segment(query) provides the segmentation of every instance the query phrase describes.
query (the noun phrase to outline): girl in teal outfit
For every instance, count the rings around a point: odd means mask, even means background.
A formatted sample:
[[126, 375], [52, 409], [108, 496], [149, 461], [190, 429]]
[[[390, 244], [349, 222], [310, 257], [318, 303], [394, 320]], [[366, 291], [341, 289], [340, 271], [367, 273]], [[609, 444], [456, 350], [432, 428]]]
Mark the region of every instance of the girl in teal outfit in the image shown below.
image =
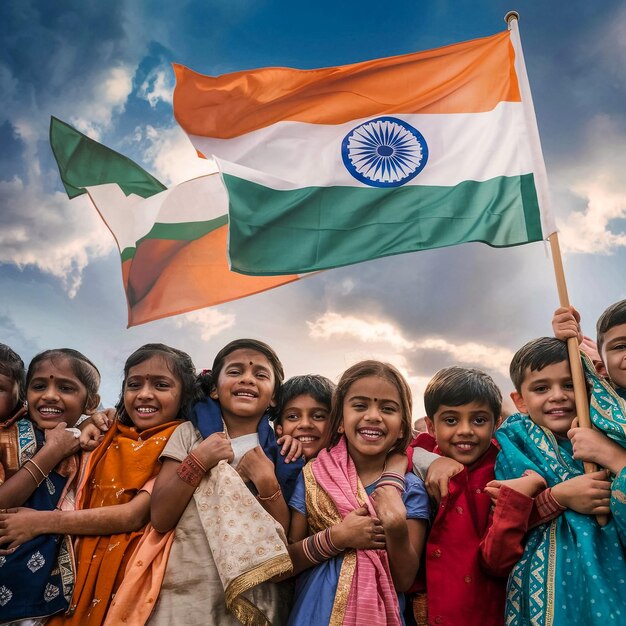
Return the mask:
[[[558, 626], [567, 624], [608, 625], [626, 623], [626, 562], [625, 557], [626, 535], [626, 471], [626, 404], [610, 385], [596, 376], [592, 363], [586, 362], [588, 381], [592, 386], [591, 419], [600, 432], [590, 431], [605, 466], [616, 476], [610, 484], [605, 470], [585, 475], [580, 454], [573, 451], [585, 438], [578, 432], [585, 429], [570, 428], [576, 414], [566, 344], [553, 338], [543, 338], [531, 342], [518, 351], [511, 364], [511, 375], [517, 391], [511, 395], [521, 413], [509, 417], [495, 435], [502, 449], [496, 461], [496, 478], [501, 479], [517, 478], [527, 470], [534, 470], [544, 477], [555, 503], [556, 517], [530, 530], [524, 553], [510, 576], [507, 594], [506, 623], [513, 626], [524, 625]], [[601, 526], [595, 517], [611, 511], [608, 524]]]

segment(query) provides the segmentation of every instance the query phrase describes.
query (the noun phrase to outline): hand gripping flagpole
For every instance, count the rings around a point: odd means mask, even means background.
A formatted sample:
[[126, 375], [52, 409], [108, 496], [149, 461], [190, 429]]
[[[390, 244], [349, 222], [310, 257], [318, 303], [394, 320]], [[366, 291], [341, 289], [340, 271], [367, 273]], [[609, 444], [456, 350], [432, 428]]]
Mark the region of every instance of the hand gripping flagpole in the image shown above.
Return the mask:
[[[516, 69], [526, 115], [532, 117], [528, 126], [533, 152], [541, 158], [535, 159], [537, 166], [537, 189], [541, 207], [547, 207], [549, 200], [547, 196], [547, 176], [543, 160], [528, 78], [526, 73], [522, 50], [518, 24], [519, 14], [515, 11], [510, 11], [503, 17], [509, 28], [516, 55]], [[567, 346], [574, 390], [576, 411], [579, 426], [585, 428], [592, 428], [585, 381], [577, 336], [567, 339]], [[570, 306], [567, 287], [558, 237], [558, 233], [554, 230], [548, 237], [551, 250], [560, 306], [565, 308]], [[593, 463], [584, 461], [584, 473], [589, 473], [597, 471], [597, 466]], [[609, 518], [604, 515], [596, 515], [599, 525], [605, 525]], [[542, 214], [542, 225], [546, 225], [544, 219]]]

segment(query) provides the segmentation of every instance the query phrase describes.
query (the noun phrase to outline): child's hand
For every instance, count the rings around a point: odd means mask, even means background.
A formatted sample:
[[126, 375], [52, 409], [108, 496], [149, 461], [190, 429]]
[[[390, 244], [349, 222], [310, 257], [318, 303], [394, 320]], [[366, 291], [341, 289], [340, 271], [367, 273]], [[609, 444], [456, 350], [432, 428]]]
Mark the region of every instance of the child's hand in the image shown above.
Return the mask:
[[73, 431], [68, 431], [66, 422], [60, 422], [52, 429], [45, 429], [45, 439], [46, 445], [50, 445], [60, 456], [60, 458], [65, 458], [77, 452], [80, 448], [80, 443], [79, 439]]
[[347, 549], [385, 549], [385, 539], [383, 526], [379, 519], [371, 517], [366, 507], [363, 506], [351, 512], [338, 524], [332, 527], [331, 536], [333, 544], [338, 548], [342, 550]]
[[103, 411], [97, 411], [91, 415], [91, 420], [94, 425], [102, 432], [106, 432], [112, 425], [116, 418], [116, 412], [114, 408], [108, 408]]
[[99, 444], [104, 437], [102, 432], [95, 424], [91, 423], [83, 427], [79, 439], [81, 449], [85, 451], [93, 451]]
[[464, 465], [448, 457], [440, 457], [430, 464], [424, 484], [429, 495], [436, 503], [440, 503], [442, 499], [448, 495], [448, 484], [450, 479], [464, 469]]
[[275, 470], [273, 462], [266, 456], [261, 446], [257, 446], [245, 454], [240, 461], [236, 469], [239, 474], [245, 482], [252, 482], [255, 486], [260, 496], [265, 498], [271, 496], [280, 488], [275, 475]]
[[230, 462], [234, 459], [234, 455], [231, 444], [225, 433], [214, 433], [205, 439], [198, 447], [193, 450], [194, 454], [204, 467], [208, 470], [215, 466], [221, 459]]
[[553, 317], [552, 324], [553, 331], [555, 338], [564, 341], [569, 338], [576, 337], [579, 344], [583, 342], [583, 337], [580, 326], [580, 315], [575, 308], [571, 307], [561, 307], [556, 310]]
[[371, 497], [376, 512], [382, 524], [384, 530], [386, 534], [400, 534], [408, 532], [406, 520], [407, 520], [407, 512], [399, 490], [391, 486], [386, 486], [375, 489]]
[[595, 463], [610, 470], [614, 474], [618, 474], [626, 465], [626, 450], [617, 443], [606, 436], [595, 428], [578, 428], [576, 420], [567, 434], [572, 443], [574, 459]]
[[12, 553], [22, 544], [43, 533], [37, 529], [37, 522], [40, 516], [41, 512], [32, 509], [20, 507], [20, 508], [9, 509], [4, 513], [0, 514], [0, 545], [2, 549], [1, 553], [4, 555]]
[[518, 478], [506, 480], [493, 480], [488, 483], [485, 488], [485, 492], [490, 496], [493, 504], [495, 505], [502, 486], [506, 486], [529, 497], [535, 497], [541, 491], [547, 487], [545, 479], [539, 474], [531, 470], [527, 470], [526, 474]]
[[608, 475], [606, 469], [575, 477], [558, 484], [551, 488], [552, 495], [560, 505], [582, 514], [595, 515], [607, 515], [610, 511], [609, 507], [611, 491], [611, 482], [607, 479]]
[[286, 458], [284, 460], [286, 464], [294, 461], [302, 457], [303, 451], [301, 442], [290, 435], [284, 435], [277, 440], [277, 444], [282, 446], [280, 454]]

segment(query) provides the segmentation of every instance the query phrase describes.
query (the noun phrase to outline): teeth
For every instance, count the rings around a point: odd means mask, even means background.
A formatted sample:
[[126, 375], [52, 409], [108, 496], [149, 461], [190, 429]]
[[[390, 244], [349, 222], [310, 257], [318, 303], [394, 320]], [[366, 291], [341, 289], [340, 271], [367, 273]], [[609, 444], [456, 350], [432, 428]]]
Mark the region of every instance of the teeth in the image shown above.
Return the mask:
[[307, 436], [301, 436], [296, 438], [302, 443], [309, 443], [317, 440], [318, 439], [317, 437]]
[[244, 397], [248, 397], [253, 398], [257, 397], [254, 394], [245, 392], [237, 392], [235, 395], [239, 397], [243, 396]]
[[359, 429], [359, 431], [358, 431], [363, 437], [368, 438], [379, 438], [383, 436], [383, 432], [379, 430], [367, 429]]
[[56, 415], [62, 413], [62, 410], [55, 407], [40, 407], [39, 410], [40, 413], [45, 414]]
[[136, 410], [139, 413], [149, 414], [153, 413], [157, 411], [157, 409], [153, 407], [137, 407]]
[[470, 443], [457, 443], [456, 446], [457, 447], [463, 450], [469, 450], [473, 448], [474, 446], [474, 444]]

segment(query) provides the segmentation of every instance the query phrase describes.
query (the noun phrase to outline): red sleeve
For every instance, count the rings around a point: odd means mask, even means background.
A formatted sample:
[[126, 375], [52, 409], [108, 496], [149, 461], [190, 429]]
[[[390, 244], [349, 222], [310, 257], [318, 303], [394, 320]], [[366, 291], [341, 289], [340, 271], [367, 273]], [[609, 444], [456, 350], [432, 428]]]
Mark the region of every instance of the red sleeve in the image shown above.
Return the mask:
[[484, 570], [494, 576], [506, 577], [514, 565], [522, 556], [524, 549], [523, 540], [529, 526], [529, 521], [533, 507], [533, 499], [506, 486], [502, 486], [494, 509], [491, 514], [489, 527], [480, 544], [480, 563]]
[[533, 528], [544, 523], [546, 523], [559, 516], [567, 508], [560, 505], [551, 494], [551, 489], [547, 488], [538, 494], [534, 499], [534, 504], [529, 523], [529, 528]]

